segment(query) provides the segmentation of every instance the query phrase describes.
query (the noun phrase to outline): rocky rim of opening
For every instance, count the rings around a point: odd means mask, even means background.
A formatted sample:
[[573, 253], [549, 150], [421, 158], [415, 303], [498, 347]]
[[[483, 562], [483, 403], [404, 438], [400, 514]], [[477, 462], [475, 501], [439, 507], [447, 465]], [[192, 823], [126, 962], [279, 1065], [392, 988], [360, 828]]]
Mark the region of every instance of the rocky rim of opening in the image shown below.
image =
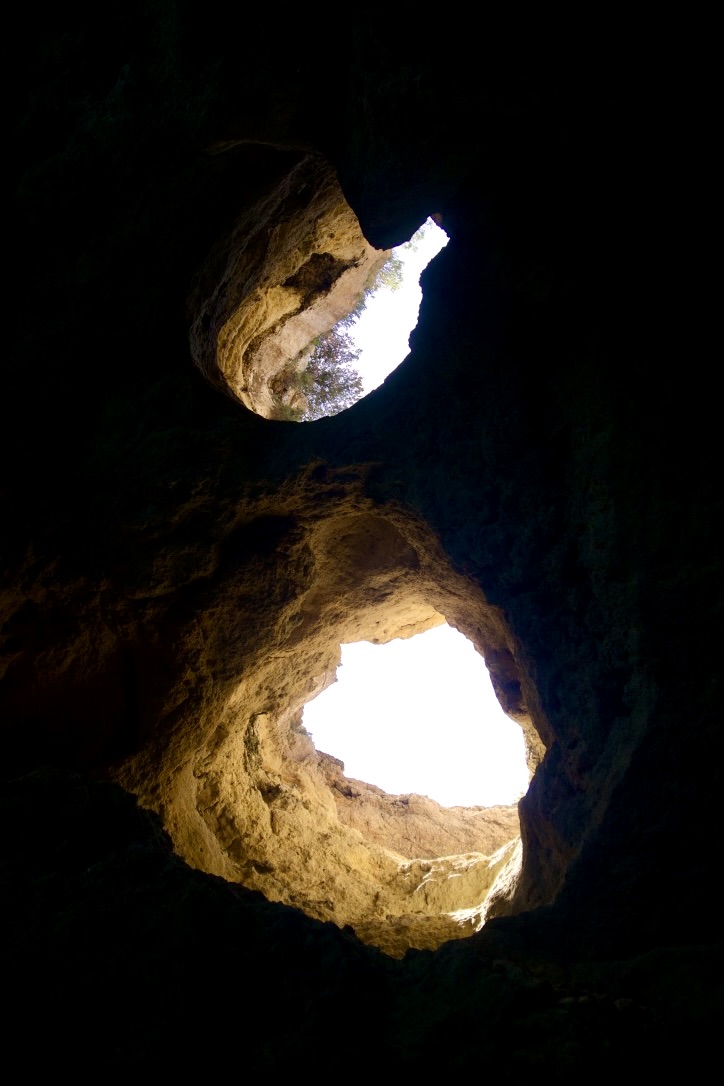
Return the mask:
[[[310, 496], [301, 483], [294, 500], [296, 515], [262, 519], [245, 527], [247, 547], [266, 538], [287, 551], [287, 605], [270, 617], [264, 603], [274, 590], [261, 556], [254, 569], [246, 566], [213, 614], [233, 646], [235, 674], [229, 676], [225, 705], [204, 705], [196, 718], [126, 763], [118, 778], [145, 803], [161, 811], [177, 850], [192, 865], [262, 892], [270, 899], [294, 906], [315, 918], [353, 927], [359, 937], [398, 957], [410, 947], [431, 948], [475, 932], [487, 915], [506, 913], [512, 906], [521, 855], [517, 807], [445, 808], [424, 796], [389, 796], [377, 787], [345, 777], [340, 761], [316, 749], [301, 723], [303, 706], [334, 680], [342, 642], [368, 640], [382, 643], [422, 632], [446, 620], [467, 635], [486, 658], [502, 706], [524, 729], [531, 773], [543, 755], [541, 720], [532, 721], [530, 690], [502, 616], [454, 572], [426, 528], [403, 513], [384, 515], [366, 509], [350, 472], [346, 512], [331, 517], [305, 506]], [[245, 599], [247, 623], [229, 634], [242, 595]], [[248, 624], [250, 598], [255, 598], [255, 622]], [[198, 657], [192, 666], [197, 673], [207, 665]]]
[[332, 167], [319, 156], [305, 157], [257, 206], [248, 210], [208, 260], [207, 275], [201, 275], [190, 304], [195, 315], [190, 332], [193, 357], [206, 376], [255, 413], [267, 418], [283, 418], [286, 412], [303, 407], [293, 375], [304, 365], [305, 351], [316, 337], [329, 331], [351, 311], [392, 250], [377, 250], [366, 241], [354, 212], [347, 204]]

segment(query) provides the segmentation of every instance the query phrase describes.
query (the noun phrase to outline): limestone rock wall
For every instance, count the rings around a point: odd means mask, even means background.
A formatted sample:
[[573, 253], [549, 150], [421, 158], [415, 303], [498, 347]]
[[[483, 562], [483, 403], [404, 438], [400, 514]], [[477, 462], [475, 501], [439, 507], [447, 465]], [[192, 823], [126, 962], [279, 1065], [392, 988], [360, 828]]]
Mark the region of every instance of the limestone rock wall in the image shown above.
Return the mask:
[[358, 830], [368, 839], [403, 856], [413, 856], [427, 859], [475, 850], [491, 854], [503, 844], [518, 836], [519, 829], [516, 808], [512, 806], [498, 806], [486, 808], [444, 808], [426, 796], [415, 795], [391, 796], [376, 786], [345, 776], [343, 763], [331, 756], [320, 752], [319, 767], [332, 791], [338, 816], [344, 824]]

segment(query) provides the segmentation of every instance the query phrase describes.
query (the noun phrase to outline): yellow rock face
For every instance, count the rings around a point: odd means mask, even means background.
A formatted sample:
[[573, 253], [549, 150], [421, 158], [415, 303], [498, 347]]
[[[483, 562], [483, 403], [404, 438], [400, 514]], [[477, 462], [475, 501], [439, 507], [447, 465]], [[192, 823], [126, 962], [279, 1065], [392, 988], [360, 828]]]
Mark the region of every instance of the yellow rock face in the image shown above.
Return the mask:
[[[244, 234], [244, 243], [228, 249], [223, 277], [214, 284], [213, 293], [201, 302], [192, 335], [197, 361], [203, 370], [255, 413], [273, 419], [284, 406], [297, 406], [287, 377], [303, 365], [303, 353], [314, 338], [329, 330], [352, 309], [391, 251], [376, 249], [366, 241], [356, 217], [346, 201], [331, 168], [316, 155], [304, 160], [265, 201], [251, 227], [247, 216], [238, 225], [238, 234]], [[211, 353], [205, 327], [218, 327], [216, 354]]]
[[[516, 807], [444, 808], [424, 796], [390, 796], [375, 786], [346, 778], [340, 761], [317, 751], [301, 723], [303, 706], [334, 680], [342, 642], [406, 638], [449, 620], [498, 660], [513, 660], [511, 643], [501, 618], [454, 573], [425, 528], [400, 514], [371, 512], [351, 486], [345, 512], [326, 518], [305, 507], [305, 488], [288, 498], [300, 516], [288, 563], [287, 604], [272, 606], [275, 588], [262, 564], [246, 567], [225, 604], [230, 614], [214, 613], [214, 624], [224, 626], [241, 594], [256, 618], [239, 643], [238, 675], [223, 706], [210, 702], [178, 722], [174, 731], [123, 766], [118, 780], [161, 813], [180, 854], [193, 866], [263, 892], [269, 899], [293, 905], [315, 918], [354, 928], [361, 938], [399, 957], [410, 947], [430, 948], [473, 933], [483, 921], [488, 897], [508, 859], [504, 849], [520, 833]], [[520, 718], [527, 717], [524, 705], [508, 706]], [[509, 879], [506, 898], [515, 886]]]

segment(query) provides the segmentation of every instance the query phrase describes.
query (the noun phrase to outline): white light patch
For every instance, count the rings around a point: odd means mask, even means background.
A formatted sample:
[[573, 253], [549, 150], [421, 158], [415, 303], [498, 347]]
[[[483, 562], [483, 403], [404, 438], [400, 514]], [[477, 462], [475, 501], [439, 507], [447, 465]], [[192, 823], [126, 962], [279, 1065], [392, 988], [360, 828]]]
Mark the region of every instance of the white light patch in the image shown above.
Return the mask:
[[317, 748], [344, 761], [346, 776], [374, 784], [391, 794], [424, 794], [445, 806], [486, 806], [515, 803], [528, 788], [522, 729], [504, 714], [495, 695], [484, 661], [466, 637], [445, 624], [415, 637], [379, 646], [366, 642], [342, 646], [342, 663], [335, 683], [305, 707], [303, 721]]
[[364, 395], [379, 386], [409, 353], [409, 335], [417, 324], [422, 294], [419, 279], [423, 270], [448, 242], [447, 234], [429, 218], [414, 249], [405, 245], [395, 248], [394, 253], [402, 262], [402, 284], [397, 290], [379, 289], [368, 301], [365, 309], [349, 332], [350, 336], [362, 353], [354, 366], [363, 379]]

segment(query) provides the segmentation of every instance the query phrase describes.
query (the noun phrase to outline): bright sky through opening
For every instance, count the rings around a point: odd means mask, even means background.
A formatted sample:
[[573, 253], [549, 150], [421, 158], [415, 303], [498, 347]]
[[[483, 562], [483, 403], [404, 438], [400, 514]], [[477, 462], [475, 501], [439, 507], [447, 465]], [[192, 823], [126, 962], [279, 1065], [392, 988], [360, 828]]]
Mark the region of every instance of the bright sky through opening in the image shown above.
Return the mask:
[[428, 219], [421, 239], [414, 250], [401, 246], [393, 250], [403, 263], [402, 284], [397, 290], [381, 289], [370, 298], [364, 311], [350, 331], [350, 337], [362, 352], [354, 367], [362, 375], [364, 394], [368, 393], [384, 381], [385, 377], [401, 363], [409, 352], [409, 335], [417, 323], [422, 293], [419, 282], [421, 272], [448, 242], [448, 237], [432, 220]]
[[488, 806], [514, 803], [526, 792], [528, 784], [522, 729], [502, 712], [483, 660], [469, 640], [445, 624], [414, 637], [379, 646], [366, 642], [342, 646], [342, 662], [336, 682], [305, 707], [303, 721], [317, 748], [344, 761], [346, 776], [374, 784], [391, 794], [416, 793], [430, 797], [445, 806]]

